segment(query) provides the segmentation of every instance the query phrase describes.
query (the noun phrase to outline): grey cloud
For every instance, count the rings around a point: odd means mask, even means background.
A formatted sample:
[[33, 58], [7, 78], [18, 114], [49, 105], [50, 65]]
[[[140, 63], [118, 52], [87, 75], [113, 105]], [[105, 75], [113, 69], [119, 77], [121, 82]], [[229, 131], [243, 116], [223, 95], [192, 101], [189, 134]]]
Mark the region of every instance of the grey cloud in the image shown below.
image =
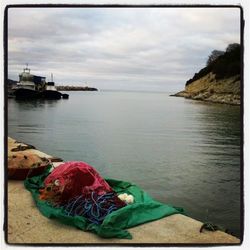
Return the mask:
[[52, 71], [59, 83], [74, 83], [90, 81], [92, 85], [101, 88], [114, 88], [123, 87], [128, 89], [139, 88], [161, 88], [167, 90], [171, 84], [171, 90], [175, 84], [177, 90], [183, 88], [186, 81], [198, 70], [203, 66], [209, 53], [214, 49], [225, 49], [228, 44], [234, 42], [239, 42], [239, 9], [207, 9], [203, 8], [185, 9], [162, 8], [150, 9], [112, 9], [108, 8], [102, 9], [81, 9], [77, 8], [53, 9], [10, 9], [8, 37], [9, 49], [9, 76], [13, 77], [19, 73], [25, 62], [29, 62], [33, 72], [49, 76]]

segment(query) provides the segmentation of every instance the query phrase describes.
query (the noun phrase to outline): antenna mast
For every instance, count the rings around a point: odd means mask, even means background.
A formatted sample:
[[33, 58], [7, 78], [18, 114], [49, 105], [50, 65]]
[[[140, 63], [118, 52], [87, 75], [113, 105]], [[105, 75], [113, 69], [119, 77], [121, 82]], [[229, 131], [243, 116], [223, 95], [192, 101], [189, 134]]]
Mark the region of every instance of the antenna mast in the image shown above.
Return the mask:
[[26, 63], [26, 68], [24, 68], [24, 72], [27, 71], [30, 73], [30, 69], [28, 67], [28, 63]]

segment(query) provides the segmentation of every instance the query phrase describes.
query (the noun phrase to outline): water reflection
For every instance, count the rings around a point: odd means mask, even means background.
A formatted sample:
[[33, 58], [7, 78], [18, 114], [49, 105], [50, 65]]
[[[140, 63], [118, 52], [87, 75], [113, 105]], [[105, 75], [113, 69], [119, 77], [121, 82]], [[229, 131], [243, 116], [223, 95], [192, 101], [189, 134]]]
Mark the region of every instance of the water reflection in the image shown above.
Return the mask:
[[12, 99], [11, 101], [15, 102], [19, 105], [17, 107], [21, 110], [30, 110], [40, 108], [46, 107], [46, 106], [50, 108], [51, 107], [55, 107], [59, 104], [60, 106], [59, 102], [63, 100], [52, 100], [38, 99], [24, 100], [20, 100]]
[[[32, 140], [36, 140], [35, 134], [40, 138], [44, 134], [52, 133], [53, 127], [47, 123], [52, 119], [45, 114], [51, 113], [49, 116], [53, 114], [53, 110], [57, 110], [58, 104], [60, 107], [60, 100], [48, 100], [40, 99], [28, 100], [24, 100], [8, 99], [8, 129], [10, 132], [15, 131], [14, 133], [22, 140], [22, 138], [26, 139], [23, 141]], [[27, 134], [30, 135], [27, 139]]]
[[[238, 107], [225, 105], [203, 105], [202, 108], [197, 116], [196, 121], [200, 127], [199, 132], [201, 136], [197, 141], [197, 145], [193, 145], [197, 150], [195, 164], [201, 170], [195, 172], [195, 176], [200, 180], [199, 185], [196, 187], [199, 188], [199, 195], [203, 194], [203, 197], [197, 198], [197, 202], [206, 201], [208, 211], [213, 214], [209, 216], [213, 223], [222, 225], [226, 228], [230, 228], [230, 225], [235, 225], [234, 231], [238, 236], [240, 233], [240, 193], [240, 136], [240, 108]], [[201, 219], [208, 215], [204, 210], [195, 214]], [[227, 193], [230, 197], [224, 197]]]

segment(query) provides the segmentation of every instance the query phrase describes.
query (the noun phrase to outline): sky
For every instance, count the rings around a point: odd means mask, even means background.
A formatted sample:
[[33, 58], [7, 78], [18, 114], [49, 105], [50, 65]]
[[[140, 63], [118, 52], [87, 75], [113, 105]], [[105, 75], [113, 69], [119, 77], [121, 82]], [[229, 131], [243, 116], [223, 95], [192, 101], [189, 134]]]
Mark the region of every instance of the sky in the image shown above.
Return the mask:
[[48, 82], [52, 72], [56, 85], [68, 85], [96, 87], [101, 90], [110, 89], [118, 90], [161, 91], [176, 92], [184, 89], [186, 81], [193, 77], [193, 75], [206, 65], [206, 60], [213, 49], [225, 50], [229, 43], [240, 43], [240, 8], [164, 8], [159, 8], [9, 8], [8, 13], [8, 78], [18, 81], [18, 76], [28, 62], [32, 74], [46, 76]]

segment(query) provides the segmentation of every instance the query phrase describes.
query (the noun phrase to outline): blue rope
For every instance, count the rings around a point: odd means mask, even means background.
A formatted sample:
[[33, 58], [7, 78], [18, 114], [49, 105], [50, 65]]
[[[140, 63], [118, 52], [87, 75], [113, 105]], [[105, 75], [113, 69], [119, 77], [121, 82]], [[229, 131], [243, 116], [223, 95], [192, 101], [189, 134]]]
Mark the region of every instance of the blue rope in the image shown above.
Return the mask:
[[70, 214], [71, 214], [72, 210], [74, 207], [74, 206], [81, 197], [80, 195], [79, 197], [76, 197], [78, 198], [74, 201], [73, 202], [73, 203], [69, 212], [67, 213]]
[[75, 197], [72, 199], [68, 201], [68, 203], [63, 206], [65, 212], [67, 216], [83, 216], [87, 219], [92, 223], [99, 224], [101, 224], [104, 219], [107, 215], [120, 208], [120, 206], [117, 206], [115, 202], [115, 198], [117, 198], [116, 194], [114, 193], [108, 193], [101, 195], [97, 195], [97, 193], [93, 192], [91, 192], [91, 194], [89, 198], [87, 198], [82, 195]]

